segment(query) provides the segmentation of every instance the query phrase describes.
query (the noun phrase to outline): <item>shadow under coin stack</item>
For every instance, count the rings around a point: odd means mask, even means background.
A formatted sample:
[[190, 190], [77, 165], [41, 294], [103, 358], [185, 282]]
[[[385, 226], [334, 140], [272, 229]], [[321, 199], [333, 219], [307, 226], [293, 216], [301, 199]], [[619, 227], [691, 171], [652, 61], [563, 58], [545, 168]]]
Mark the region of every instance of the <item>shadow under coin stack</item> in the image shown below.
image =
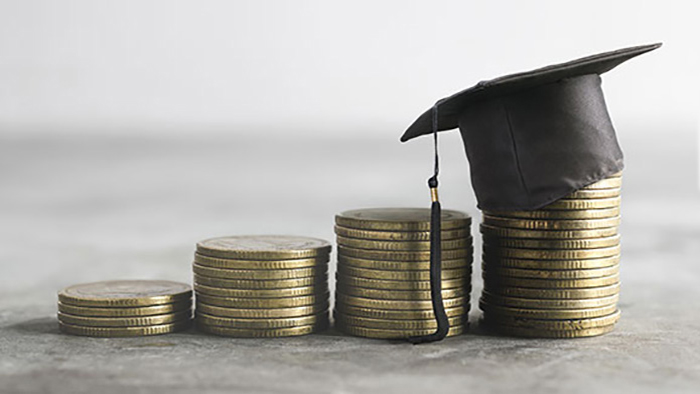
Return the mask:
[[196, 323], [199, 330], [218, 335], [236, 337], [279, 337], [305, 335], [326, 329], [329, 324], [328, 264], [331, 245], [326, 241], [307, 237], [263, 235], [259, 236], [235, 236], [210, 239], [198, 243], [193, 265], [196, 299]]
[[[429, 243], [430, 209], [410, 208], [377, 208], [347, 211], [337, 215], [335, 228], [338, 246], [338, 263], [335, 316], [335, 325], [339, 330], [351, 335], [374, 338], [401, 338], [431, 334], [437, 328], [432, 306], [430, 292], [430, 247]], [[442, 210], [442, 296], [450, 324], [449, 337], [463, 333], [467, 325], [471, 284], [472, 240], [470, 233], [471, 219], [467, 214], [455, 211]]]
[[131, 337], [163, 334], [175, 332], [190, 327], [192, 312], [192, 291], [189, 285], [175, 282], [151, 280], [125, 280], [82, 284], [69, 287], [58, 293], [58, 317], [60, 330], [67, 334], [98, 337]]
[[620, 315], [617, 305], [620, 285], [619, 280], [620, 238], [618, 234], [621, 178], [620, 173], [579, 190], [538, 210], [531, 211], [485, 212], [481, 231], [483, 235], [483, 265], [484, 291], [480, 302], [485, 326], [502, 334], [518, 336], [552, 338], [567, 338], [596, 336], [612, 331]]

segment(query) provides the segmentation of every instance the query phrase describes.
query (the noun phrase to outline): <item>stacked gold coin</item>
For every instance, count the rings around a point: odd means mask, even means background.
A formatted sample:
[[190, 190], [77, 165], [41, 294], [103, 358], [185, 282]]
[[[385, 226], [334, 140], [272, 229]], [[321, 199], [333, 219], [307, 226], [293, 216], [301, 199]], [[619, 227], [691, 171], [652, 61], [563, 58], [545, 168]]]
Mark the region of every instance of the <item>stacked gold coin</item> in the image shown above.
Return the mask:
[[484, 290], [480, 303], [483, 314], [483, 321], [488, 328], [507, 335], [552, 338], [569, 338], [601, 335], [612, 330], [620, 315], [617, 305], [620, 285], [619, 279], [620, 239], [619, 235], [621, 176], [617, 174], [579, 190], [538, 210], [529, 211], [485, 212], [481, 231], [483, 235], [483, 266]]
[[209, 239], [198, 243], [193, 265], [196, 299], [196, 323], [200, 330], [217, 335], [237, 337], [278, 337], [304, 335], [320, 331], [328, 327], [329, 323], [328, 263], [331, 246], [327, 241], [307, 237], [263, 235], [259, 236], [235, 236]]
[[155, 335], [175, 332], [189, 327], [191, 320], [192, 293], [190, 285], [168, 281], [126, 280], [89, 283], [72, 286], [58, 292], [58, 318], [61, 331], [68, 334], [99, 337], [126, 337]]
[[[335, 317], [336, 328], [348, 334], [373, 338], [403, 338], [434, 333], [437, 326], [432, 307], [430, 291], [430, 234], [430, 210], [415, 208], [376, 208], [347, 211], [337, 215], [335, 228], [338, 246], [338, 262]], [[473, 250], [470, 232], [471, 218], [463, 212], [442, 210], [442, 296], [451, 327], [448, 335], [459, 335], [465, 330], [469, 308], [471, 266]]]

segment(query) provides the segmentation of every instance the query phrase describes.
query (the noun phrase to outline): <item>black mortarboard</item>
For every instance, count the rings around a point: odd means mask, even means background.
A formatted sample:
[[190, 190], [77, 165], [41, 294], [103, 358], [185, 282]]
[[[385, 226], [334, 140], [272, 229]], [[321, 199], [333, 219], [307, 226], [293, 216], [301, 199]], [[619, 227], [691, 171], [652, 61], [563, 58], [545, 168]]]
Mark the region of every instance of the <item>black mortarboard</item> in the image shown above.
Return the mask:
[[[658, 48], [661, 43], [628, 48], [599, 54], [560, 64], [481, 82], [472, 87], [440, 100], [413, 123], [400, 138], [402, 142], [427, 134], [433, 134], [436, 142], [435, 173], [429, 182], [433, 195], [433, 211], [440, 209], [437, 199], [437, 132], [459, 127], [470, 164], [471, 180], [480, 209], [497, 211], [538, 209], [580, 188], [623, 170], [623, 156], [603, 97], [600, 74], [607, 72], [629, 59]], [[438, 288], [433, 294], [439, 296], [439, 278], [440, 264], [439, 231], [435, 231], [437, 240], [431, 250], [431, 284]], [[440, 319], [441, 300], [433, 300], [434, 310], [440, 324]], [[439, 329], [432, 338], [417, 338], [418, 341], [443, 339]], [[439, 228], [439, 215], [434, 215], [434, 229]], [[432, 273], [438, 278], [433, 282]]]

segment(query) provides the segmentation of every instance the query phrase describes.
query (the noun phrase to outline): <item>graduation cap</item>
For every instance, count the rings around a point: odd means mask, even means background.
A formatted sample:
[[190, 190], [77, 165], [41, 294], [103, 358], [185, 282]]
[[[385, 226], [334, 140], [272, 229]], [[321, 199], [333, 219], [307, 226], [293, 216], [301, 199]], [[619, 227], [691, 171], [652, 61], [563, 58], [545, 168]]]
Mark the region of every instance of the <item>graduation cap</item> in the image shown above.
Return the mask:
[[538, 209], [574, 191], [623, 170], [623, 158], [605, 102], [601, 86], [601, 75], [632, 58], [658, 48], [662, 44], [651, 44], [603, 53], [560, 64], [480, 82], [476, 85], [440, 100], [418, 118], [405, 132], [401, 138], [402, 142], [431, 133], [435, 143], [435, 173], [428, 181], [432, 196], [431, 239], [431, 291], [434, 311], [438, 322], [438, 330], [432, 335], [413, 338], [414, 343], [440, 340], [448, 333], [449, 325], [442, 304], [440, 288], [440, 207], [437, 195], [439, 160], [437, 149], [437, 132], [459, 128], [470, 165], [471, 179], [480, 209], [499, 211]]

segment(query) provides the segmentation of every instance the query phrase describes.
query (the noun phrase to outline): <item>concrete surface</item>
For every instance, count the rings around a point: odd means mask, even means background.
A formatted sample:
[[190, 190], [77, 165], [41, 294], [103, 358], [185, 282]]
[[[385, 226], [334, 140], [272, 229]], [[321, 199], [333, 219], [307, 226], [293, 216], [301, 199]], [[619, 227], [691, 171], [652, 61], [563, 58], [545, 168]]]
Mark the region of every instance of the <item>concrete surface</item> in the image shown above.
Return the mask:
[[[469, 334], [425, 346], [344, 336], [332, 330], [317, 336], [264, 340], [218, 338], [191, 331], [165, 336], [129, 339], [94, 339], [59, 334], [55, 317], [56, 292], [67, 285], [88, 281], [122, 278], [160, 278], [190, 282], [190, 257], [197, 239], [239, 233], [294, 233], [332, 239], [333, 215], [340, 210], [370, 206], [428, 206], [428, 193], [424, 183], [430, 171], [429, 140], [401, 146], [396, 140], [398, 133], [378, 133], [377, 141], [355, 141], [321, 136], [311, 141], [270, 141], [260, 137], [183, 139], [109, 138], [0, 136], [0, 262], [0, 392], [5, 393], [146, 393], [353, 393], [516, 392], [617, 393], [700, 392], [700, 200], [698, 192], [696, 137], [691, 132], [672, 142], [652, 133], [623, 141], [628, 155], [623, 206], [622, 319], [615, 331], [603, 337], [574, 340], [532, 340], [487, 336], [475, 326]], [[443, 140], [442, 202], [449, 208], [466, 210], [478, 219], [459, 136], [447, 135]], [[476, 304], [481, 284], [477, 263], [472, 304]], [[472, 307], [472, 322], [476, 322], [479, 311]]]

